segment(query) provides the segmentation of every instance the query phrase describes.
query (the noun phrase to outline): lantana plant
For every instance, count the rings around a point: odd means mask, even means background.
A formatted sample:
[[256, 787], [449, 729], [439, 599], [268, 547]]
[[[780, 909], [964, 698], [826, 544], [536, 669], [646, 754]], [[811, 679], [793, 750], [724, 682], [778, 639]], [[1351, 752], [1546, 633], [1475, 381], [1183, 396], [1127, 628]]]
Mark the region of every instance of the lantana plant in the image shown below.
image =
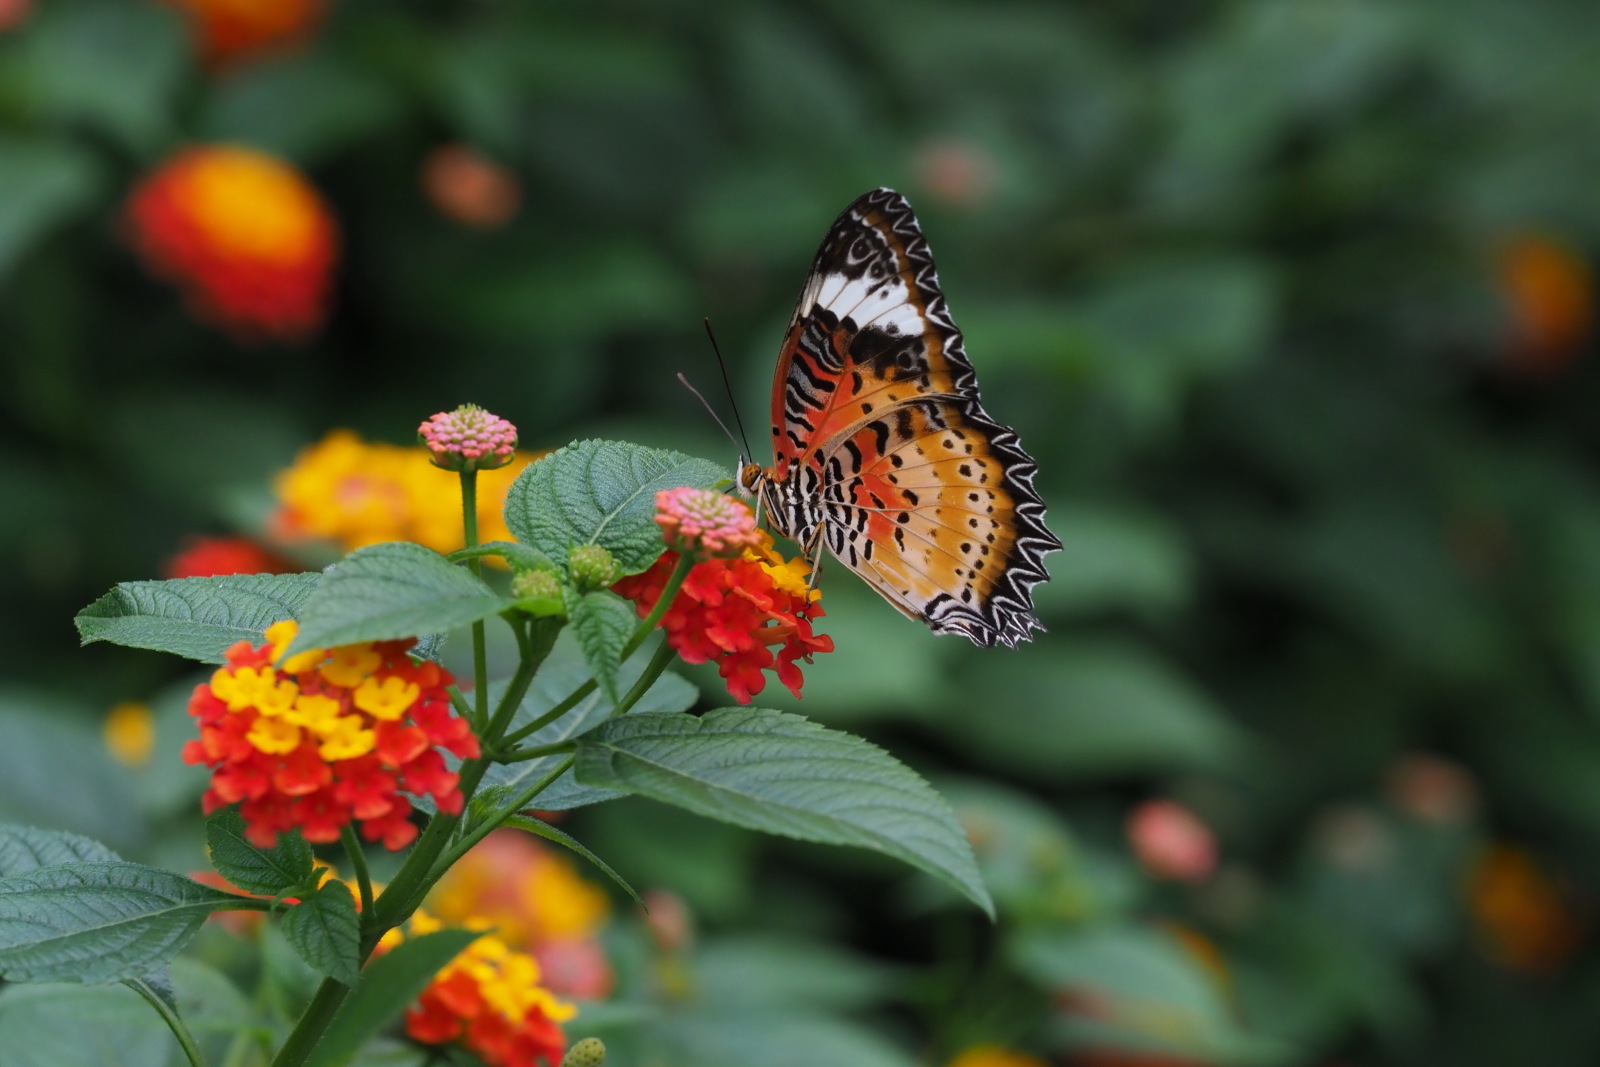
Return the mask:
[[[459, 473], [464, 549], [448, 555], [409, 540], [363, 545], [319, 573], [260, 574], [123, 582], [77, 616], [81, 638], [167, 652], [211, 666], [188, 704], [196, 729], [183, 758], [210, 773], [203, 799], [212, 872], [196, 877], [125, 861], [99, 842], [34, 827], [0, 827], [0, 977], [9, 982], [128, 983], [170, 1026], [192, 1066], [205, 1059], [171, 992], [166, 969], [210, 914], [262, 913], [320, 982], [296, 1020], [253, 1039], [274, 1067], [341, 1064], [387, 1033], [464, 1048], [489, 1065], [536, 1067], [601, 1063], [604, 1048], [583, 1034], [583, 1014], [540, 982], [539, 963], [500, 930], [454, 928], [420, 908], [432, 888], [482, 840], [508, 826], [569, 847], [630, 895], [627, 855], [601, 859], [532, 811], [557, 812], [635, 794], [752, 830], [885, 852], [933, 875], [993, 914], [969, 844], [950, 808], [921, 777], [873, 744], [790, 713], [750, 706], [771, 675], [799, 694], [802, 664], [832, 648], [807, 562], [783, 557], [717, 465], [677, 453], [599, 439], [573, 443], [525, 467], [506, 495], [503, 518], [512, 540], [479, 541], [478, 476], [515, 458], [515, 431], [503, 420], [471, 406], [427, 420], [420, 434], [436, 465]], [[735, 704], [691, 715], [698, 693], [669, 669], [676, 659], [717, 665]], [[488, 628], [504, 627], [515, 650], [502, 677], [491, 677]], [[438, 661], [446, 640], [470, 644], [458, 678]], [[395, 853], [382, 885], [369, 874], [369, 851]], [[550, 655], [564, 632], [580, 655]]]

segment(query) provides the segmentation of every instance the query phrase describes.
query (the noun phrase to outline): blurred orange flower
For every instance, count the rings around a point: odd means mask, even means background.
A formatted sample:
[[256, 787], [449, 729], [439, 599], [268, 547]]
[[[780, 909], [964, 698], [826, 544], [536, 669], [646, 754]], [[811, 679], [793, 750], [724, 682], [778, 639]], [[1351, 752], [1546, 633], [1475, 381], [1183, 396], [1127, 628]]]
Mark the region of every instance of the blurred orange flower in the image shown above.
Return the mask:
[[1595, 279], [1590, 265], [1567, 246], [1544, 236], [1522, 235], [1505, 242], [1498, 255], [1498, 281], [1509, 308], [1508, 359], [1514, 368], [1536, 376], [1554, 375], [1565, 369], [1592, 335], [1595, 318]]
[[[366, 442], [351, 431], [335, 429], [320, 442], [301, 451], [292, 466], [278, 474], [275, 488], [281, 507], [274, 520], [276, 534], [287, 541], [314, 539], [331, 540], [347, 551], [370, 544], [394, 540], [410, 540], [446, 553], [463, 547], [459, 475], [435, 467], [427, 449]], [[506, 466], [477, 475], [478, 524], [482, 541], [512, 539], [501, 517], [506, 493], [521, 470], [543, 453], [522, 451]]]
[[442, 919], [460, 926], [479, 919], [490, 922], [504, 941], [535, 956], [545, 973], [545, 984], [555, 993], [587, 999], [600, 999], [609, 994], [614, 976], [595, 936], [610, 917], [610, 900], [602, 890], [582, 878], [569, 858], [540, 844], [519, 830], [502, 830], [490, 835], [445, 874], [429, 898], [429, 908]]
[[0, 33], [18, 26], [31, 14], [33, 6], [32, 0], [0, 0]]
[[949, 1062], [945, 1067], [1047, 1067], [1044, 1061], [1029, 1055], [996, 1045], [985, 1045], [968, 1048]]
[[323, 324], [338, 245], [336, 226], [323, 199], [296, 169], [264, 153], [238, 146], [202, 146], [182, 150], [141, 182], [126, 205], [133, 244], [149, 271], [177, 285], [198, 317], [216, 322], [239, 339], [303, 340]]
[[103, 725], [103, 738], [108, 749], [116, 760], [128, 766], [139, 766], [147, 762], [154, 749], [155, 733], [153, 714], [147, 704], [135, 702], [123, 702], [111, 708]]
[[461, 223], [483, 229], [493, 229], [505, 225], [518, 211], [521, 199], [521, 186], [514, 172], [467, 146], [456, 144], [439, 147], [425, 159], [421, 175], [422, 186], [430, 200], [441, 213]]
[[1206, 880], [1217, 864], [1217, 842], [1210, 828], [1187, 808], [1171, 800], [1158, 799], [1145, 802], [1131, 812], [1127, 819], [1126, 830], [1132, 849], [1147, 872], [1155, 878], [1195, 883]]
[[1571, 905], [1568, 888], [1531, 853], [1519, 847], [1502, 843], [1490, 846], [1481, 855], [1470, 877], [1469, 903], [1483, 950], [1494, 960], [1513, 970], [1548, 973], [1560, 967], [1578, 946], [1587, 926]]
[[199, 39], [200, 50], [205, 61], [214, 67], [262, 51], [276, 51], [299, 43], [321, 22], [325, 7], [324, 0], [165, 0], [187, 14]]

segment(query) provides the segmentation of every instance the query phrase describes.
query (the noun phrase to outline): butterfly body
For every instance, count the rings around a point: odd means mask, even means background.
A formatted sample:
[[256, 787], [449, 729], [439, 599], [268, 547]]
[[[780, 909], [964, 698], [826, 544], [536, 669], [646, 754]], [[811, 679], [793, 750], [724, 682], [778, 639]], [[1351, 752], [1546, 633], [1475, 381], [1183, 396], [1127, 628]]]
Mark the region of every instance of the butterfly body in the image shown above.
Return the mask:
[[975, 376], [937, 282], [933, 261], [907, 201], [893, 190], [881, 189], [863, 195], [836, 219], [815, 258], [780, 352], [772, 403], [773, 465], [742, 468], [742, 487], [760, 494], [776, 529], [813, 555], [821, 543], [898, 609], [941, 633], [961, 633], [979, 645], [1014, 645], [1042, 627], [1032, 613], [1031, 587], [1046, 578], [1041, 556], [1062, 546], [1043, 524], [1044, 506], [1032, 485], [1035, 467], [1011, 430], [990, 418], [980, 404]]

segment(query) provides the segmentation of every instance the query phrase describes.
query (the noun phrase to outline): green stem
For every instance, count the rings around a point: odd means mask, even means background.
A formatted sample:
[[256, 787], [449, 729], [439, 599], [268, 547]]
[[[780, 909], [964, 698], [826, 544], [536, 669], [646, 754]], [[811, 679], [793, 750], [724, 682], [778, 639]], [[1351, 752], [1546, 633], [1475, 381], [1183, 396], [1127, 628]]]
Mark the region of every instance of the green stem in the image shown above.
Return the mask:
[[126, 983], [132, 988], [152, 1006], [171, 1030], [192, 1067], [206, 1067], [206, 1061], [192, 1034], [177, 1013], [142, 979], [134, 979]]
[[661, 594], [652, 610], [642, 621], [621, 653], [621, 659], [625, 660], [635, 652], [660, 622], [673, 601], [690, 571], [697, 561], [693, 557], [685, 555], [680, 557]]
[[[620, 659], [625, 660], [634, 654], [658, 625], [696, 561], [691, 557], [680, 557], [654, 608], [640, 623], [621, 652]], [[596, 680], [590, 679], [578, 686], [573, 692], [538, 719], [511, 732], [503, 739], [510, 744], [515, 744], [562, 716], [593, 692], [597, 685]]]
[[495, 755], [495, 763], [508, 764], [526, 761], [571, 750], [575, 742], [569, 740], [546, 745], [522, 749], [516, 749]]
[[373, 893], [371, 880], [364, 852], [351, 824], [346, 823], [341, 830], [341, 840], [357, 877], [362, 914], [362, 921], [364, 925], [375, 921], [373, 906]]
[[656, 682], [667, 667], [676, 656], [676, 652], [664, 640], [656, 649], [641, 675], [630, 690], [619, 701], [609, 717], [614, 718], [624, 714], [634, 706]]
[[[487, 720], [488, 712], [486, 632], [483, 620], [472, 623], [472, 634], [476, 716], [479, 726]], [[468, 549], [478, 547], [478, 538], [476, 469], [460, 471], [463, 517], [464, 547]], [[474, 576], [481, 578], [482, 566], [480, 557], [474, 556], [467, 561], [467, 567]]]
[[271, 1063], [271, 1067], [300, 1067], [311, 1053], [352, 988], [329, 977], [322, 982], [306, 1010]]
[[501, 807], [497, 813], [483, 820], [437, 863], [436, 867], [441, 874], [490, 833], [497, 829], [506, 817], [522, 810], [572, 766], [575, 761], [575, 755], [569, 755], [548, 772]]

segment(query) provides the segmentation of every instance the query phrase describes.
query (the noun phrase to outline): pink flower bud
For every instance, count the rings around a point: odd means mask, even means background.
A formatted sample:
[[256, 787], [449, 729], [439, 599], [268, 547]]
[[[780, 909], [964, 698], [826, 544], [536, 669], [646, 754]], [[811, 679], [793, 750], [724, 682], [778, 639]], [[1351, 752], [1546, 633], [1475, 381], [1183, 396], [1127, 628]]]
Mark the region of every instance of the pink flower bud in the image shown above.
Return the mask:
[[424, 421], [419, 428], [419, 442], [429, 450], [435, 465], [447, 470], [461, 471], [490, 470], [506, 465], [513, 458], [518, 439], [516, 429], [510, 422], [468, 403], [450, 412], [441, 412]]

